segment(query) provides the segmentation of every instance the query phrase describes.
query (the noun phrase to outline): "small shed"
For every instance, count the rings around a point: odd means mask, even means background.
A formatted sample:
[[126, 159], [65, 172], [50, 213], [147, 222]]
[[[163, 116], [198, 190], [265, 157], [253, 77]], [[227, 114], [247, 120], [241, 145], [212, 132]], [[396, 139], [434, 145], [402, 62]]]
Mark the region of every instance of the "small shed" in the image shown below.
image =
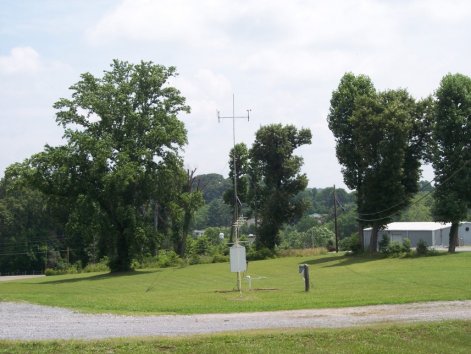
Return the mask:
[[[447, 247], [449, 242], [449, 234], [451, 226], [451, 223], [428, 222], [394, 222], [389, 224], [382, 230], [378, 231], [378, 242], [382, 239], [383, 235], [388, 235], [391, 241], [396, 241], [401, 242], [406, 238], [410, 239], [412, 247], [416, 247], [418, 242], [422, 240], [426, 242], [428, 246], [437, 247]], [[459, 246], [471, 245], [471, 222], [461, 222], [458, 232]], [[365, 247], [369, 246], [370, 242], [372, 228], [366, 228], [364, 231], [364, 241]]]

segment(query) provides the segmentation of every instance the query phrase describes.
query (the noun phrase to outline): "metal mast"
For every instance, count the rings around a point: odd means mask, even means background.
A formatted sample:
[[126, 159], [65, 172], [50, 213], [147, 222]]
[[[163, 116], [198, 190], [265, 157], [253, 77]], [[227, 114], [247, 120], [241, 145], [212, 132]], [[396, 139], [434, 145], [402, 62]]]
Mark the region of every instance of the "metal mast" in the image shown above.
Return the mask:
[[[250, 120], [250, 109], [247, 109], [247, 116], [235, 116], [235, 99], [233, 94], [232, 116], [221, 116], [219, 111], [217, 111], [218, 117], [218, 123], [223, 119], [232, 119], [233, 127], [233, 172], [234, 194], [234, 223], [237, 223], [239, 216], [238, 210], [239, 208], [239, 199], [237, 193], [237, 177], [236, 156], [236, 152], [235, 148], [236, 144], [235, 127], [235, 119], [245, 119]], [[234, 225], [235, 243], [238, 244], [238, 227]]]
[[[239, 214], [238, 210], [240, 201], [237, 195], [237, 174], [236, 159], [236, 155], [235, 120], [238, 119], [245, 119], [250, 120], [250, 109], [247, 110], [247, 116], [235, 116], [235, 99], [233, 93], [233, 99], [232, 116], [221, 116], [219, 111], [217, 111], [218, 117], [218, 123], [223, 119], [232, 119], [233, 127], [233, 172], [234, 194], [234, 216], [233, 225], [232, 225], [235, 237], [235, 245], [239, 247], [239, 228], [244, 222], [243, 218], [239, 218]], [[237, 270], [237, 288], [240, 293], [241, 291], [241, 275], [240, 270]], [[244, 256], [245, 254], [245, 248], [244, 250]]]

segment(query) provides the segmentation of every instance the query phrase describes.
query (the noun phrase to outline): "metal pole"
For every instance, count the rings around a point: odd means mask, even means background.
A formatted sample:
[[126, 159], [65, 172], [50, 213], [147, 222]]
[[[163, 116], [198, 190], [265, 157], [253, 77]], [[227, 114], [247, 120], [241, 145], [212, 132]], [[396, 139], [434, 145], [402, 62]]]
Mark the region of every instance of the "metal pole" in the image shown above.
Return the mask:
[[[249, 119], [250, 110], [247, 110], [247, 117], [235, 117], [235, 96], [233, 93], [233, 98], [232, 117], [221, 117], [218, 110], [218, 121], [228, 118], [232, 119], [233, 127], [233, 164], [234, 196], [234, 225], [233, 223], [235, 238], [235, 244], [239, 246], [238, 227], [238, 220], [239, 216], [238, 209], [237, 184], [237, 178], [236, 155], [236, 151], [235, 146], [236, 148], [235, 127], [235, 119], [241, 118], [245, 118]], [[241, 291], [241, 276], [240, 272], [237, 272], [237, 287], [238, 291]]]
[[[234, 193], [234, 221], [237, 222], [238, 218], [238, 213], [237, 182], [237, 177], [236, 156], [236, 152], [235, 148], [236, 144], [235, 135], [235, 98], [233, 93], [233, 113], [232, 117], [233, 127], [233, 165]], [[235, 240], [237, 246], [238, 244], [238, 229], [236, 226], [235, 235]]]

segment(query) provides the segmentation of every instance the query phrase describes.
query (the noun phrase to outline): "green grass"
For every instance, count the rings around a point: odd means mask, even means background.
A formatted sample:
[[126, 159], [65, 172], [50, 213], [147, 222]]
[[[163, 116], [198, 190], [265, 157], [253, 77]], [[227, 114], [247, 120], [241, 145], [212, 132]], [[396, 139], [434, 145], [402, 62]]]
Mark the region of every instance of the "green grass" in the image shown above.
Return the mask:
[[[254, 279], [251, 286], [260, 290], [247, 291], [247, 281], [243, 281], [244, 290], [242, 294], [232, 291], [236, 282], [235, 274], [229, 272], [229, 263], [190, 266], [183, 268], [144, 270], [131, 273], [114, 275], [94, 273], [48, 277], [0, 283], [0, 301], [20, 301], [71, 308], [86, 312], [102, 312], [136, 314], [191, 313], [213, 313], [355, 306], [389, 303], [404, 303], [420, 301], [453, 300], [471, 299], [471, 253], [465, 252], [450, 255], [444, 254], [440, 256], [402, 259], [390, 258], [350, 257], [340, 255], [329, 255], [310, 257], [292, 257], [250, 262], [248, 272]], [[298, 273], [298, 263], [309, 263], [312, 285], [310, 292], [304, 293], [304, 281]]]
[[398, 353], [469, 353], [471, 338], [471, 321], [450, 321], [446, 322], [419, 324], [403, 324], [383, 326], [376, 326], [342, 329], [327, 329], [275, 331], [260, 331], [208, 336], [198, 336], [179, 338], [164, 338], [120, 339], [85, 341], [0, 341], [0, 353], [140, 353], [234, 353]]

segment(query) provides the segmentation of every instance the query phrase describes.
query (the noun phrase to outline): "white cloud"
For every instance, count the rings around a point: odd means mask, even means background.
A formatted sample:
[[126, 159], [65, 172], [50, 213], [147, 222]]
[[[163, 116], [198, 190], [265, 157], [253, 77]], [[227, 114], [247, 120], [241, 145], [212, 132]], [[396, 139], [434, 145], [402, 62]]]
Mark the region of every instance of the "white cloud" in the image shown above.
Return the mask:
[[114, 11], [103, 17], [99, 23], [88, 31], [87, 36], [92, 43], [100, 43], [112, 40], [118, 40], [122, 39], [153, 42], [160, 41], [166, 42], [179, 41], [195, 46], [216, 44], [228, 40], [224, 36], [220, 36], [220, 32], [211, 32], [211, 23], [219, 22], [220, 8], [217, 1], [208, 1], [200, 2], [185, 0], [163, 0], [159, 1], [145, 0], [124, 0]]
[[444, 23], [455, 24], [458, 22], [468, 22], [471, 15], [471, 3], [467, 0], [451, 0], [447, 1], [439, 0], [416, 0], [410, 5], [410, 9], [419, 15], [428, 17], [435, 22]]
[[292, 46], [326, 45], [330, 46], [348, 41], [361, 46], [372, 45], [381, 45], [387, 39], [383, 35], [379, 41], [375, 33], [388, 31], [391, 24], [391, 6], [386, 3], [370, 0], [354, 1], [336, 0], [327, 2], [323, 1], [307, 1], [296, 0], [287, 2], [283, 0], [239, 1], [193, 0], [124, 0], [121, 4], [101, 19], [87, 34], [88, 39], [94, 43], [103, 43], [122, 40], [154, 42], [181, 42], [194, 47], [216, 46], [229, 48], [234, 44], [257, 48], [260, 40]]
[[41, 65], [40, 60], [40, 56], [33, 48], [29, 47], [16, 47], [11, 49], [9, 55], [4, 56], [0, 56], [0, 74], [23, 74], [34, 73], [39, 70]]
[[67, 89], [78, 76], [69, 65], [65, 64], [58, 60], [49, 60], [41, 55], [34, 49], [30, 47], [13, 47], [8, 56], [0, 56], [0, 126], [0, 174], [8, 164], [24, 160], [32, 154], [41, 151], [46, 143], [55, 145], [61, 142], [62, 130], [56, 126], [52, 104], [61, 97], [67, 96]]
[[[227, 156], [232, 145], [232, 125], [225, 121], [218, 125], [216, 109], [224, 115], [232, 114], [232, 94], [235, 93], [236, 114], [244, 114], [246, 108], [252, 108], [251, 121], [237, 121], [237, 140], [251, 144], [255, 132], [261, 124], [280, 123], [309, 127], [313, 130], [313, 144], [301, 150], [305, 157], [305, 167], [313, 186], [324, 186], [339, 182], [340, 168], [335, 157], [334, 140], [326, 124], [330, 96], [344, 73], [350, 71], [369, 75], [379, 90], [405, 87], [417, 98], [433, 93], [443, 75], [450, 71], [470, 75], [471, 46], [467, 45], [471, 28], [471, 2], [464, 0], [334, 0], [328, 1], [312, 0], [199, 0], [117, 0], [108, 3], [107, 9], [93, 25], [79, 20], [93, 11], [98, 18], [104, 6], [84, 5], [87, 11], [79, 15], [67, 13], [67, 19], [77, 22], [61, 34], [59, 43], [48, 31], [40, 47], [37, 34], [25, 27], [24, 32], [27, 37], [7, 38], [8, 43], [32, 43], [31, 47], [18, 47], [0, 58], [0, 106], [0, 120], [13, 116], [20, 120], [21, 112], [15, 114], [17, 102], [27, 102], [34, 112], [50, 110], [50, 106], [78, 77], [79, 72], [91, 71], [99, 75], [113, 57], [136, 62], [143, 59], [166, 65], [176, 65], [181, 75], [169, 83], [180, 89], [192, 108], [191, 115], [182, 115], [188, 130], [189, 145], [186, 150], [186, 159], [190, 165], [200, 167], [199, 172], [220, 172], [227, 169]], [[42, 20], [58, 27], [58, 13], [51, 12]], [[74, 63], [75, 68], [61, 66], [61, 62]], [[71, 10], [65, 4], [62, 11]], [[54, 58], [59, 63], [53, 64], [50, 58]], [[63, 43], [75, 43], [65, 47]]]

